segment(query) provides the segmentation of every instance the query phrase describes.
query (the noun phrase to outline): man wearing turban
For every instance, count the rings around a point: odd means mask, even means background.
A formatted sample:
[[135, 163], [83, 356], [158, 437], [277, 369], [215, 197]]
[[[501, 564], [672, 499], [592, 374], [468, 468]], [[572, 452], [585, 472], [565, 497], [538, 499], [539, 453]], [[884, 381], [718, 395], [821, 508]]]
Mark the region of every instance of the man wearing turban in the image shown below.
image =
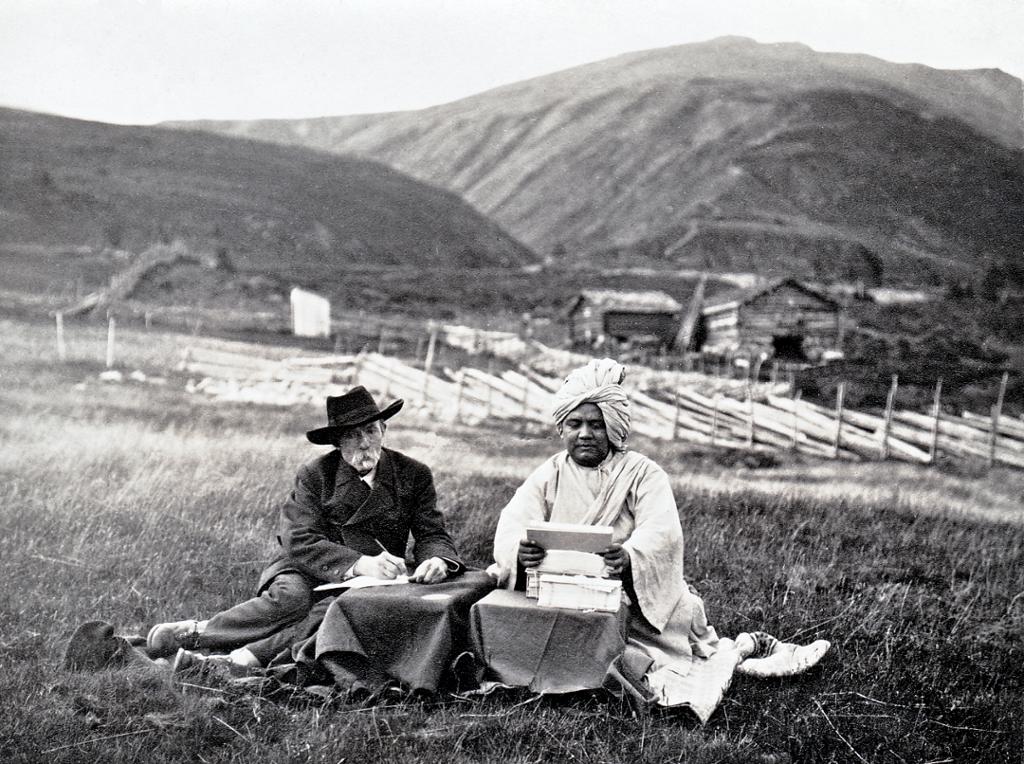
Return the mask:
[[[738, 663], [752, 655], [778, 652], [778, 642], [767, 635], [741, 635], [736, 640], [720, 639], [708, 622], [703, 601], [683, 578], [683, 536], [678, 512], [667, 473], [651, 459], [627, 448], [630, 425], [629, 400], [622, 386], [625, 368], [611, 359], [595, 360], [572, 372], [554, 398], [553, 416], [565, 449], [546, 460], [524, 482], [501, 512], [495, 536], [493, 572], [507, 588], [524, 588], [525, 570], [539, 565], [546, 551], [526, 539], [525, 526], [537, 521], [612, 526], [612, 543], [603, 553], [608, 574], [621, 578], [630, 609], [626, 657], [633, 673], [643, 677], [640, 691], [646, 701], [668, 706], [688, 705], [705, 721], [719, 701]], [[827, 646], [816, 643], [814, 654], [779, 656], [782, 666], [759, 666], [756, 660], [771, 661], [770, 656], [746, 661], [752, 671], [791, 673], [820, 658]], [[704, 675], [710, 672], [715, 678], [709, 683]]]

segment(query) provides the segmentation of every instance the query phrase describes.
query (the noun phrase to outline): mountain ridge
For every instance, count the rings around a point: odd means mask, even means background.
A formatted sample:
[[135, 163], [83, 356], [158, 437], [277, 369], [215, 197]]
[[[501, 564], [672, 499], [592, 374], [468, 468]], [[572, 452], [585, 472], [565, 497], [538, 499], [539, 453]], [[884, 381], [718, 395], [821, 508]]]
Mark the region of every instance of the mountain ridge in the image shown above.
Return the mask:
[[0, 171], [0, 246], [48, 245], [69, 251], [76, 246], [142, 251], [153, 244], [177, 240], [205, 253], [223, 250], [238, 268], [275, 274], [343, 271], [347, 265], [389, 263], [422, 265], [456, 263], [466, 266], [519, 266], [537, 261], [537, 256], [450, 191], [429, 186], [379, 162], [272, 143], [261, 143], [203, 132], [113, 125], [0, 108], [0, 137], [6, 158]]
[[[421, 115], [452, 110], [456, 111], [484, 96], [507, 97], [542, 88], [549, 96], [553, 93], [546, 85], [568, 77], [572, 83], [560, 89], [563, 96], [598, 87], [609, 70], [643, 63], [633, 79], [642, 80], [680, 74], [675, 68], [677, 57], [684, 52], [697, 54], [694, 60], [686, 62], [688, 78], [712, 76], [728, 80], [731, 71], [722, 58], [723, 52], [740, 51], [745, 57], [734, 64], [733, 72], [785, 74], [789, 78], [813, 76], [819, 86], [827, 82], [820, 79], [821, 70], [811, 65], [814, 58], [825, 60], [836, 69], [832, 77], [843, 76], [842, 83], [848, 85], [851, 72], [877, 79], [880, 70], [888, 70], [885, 82], [918, 97], [923, 89], [932, 94], [949, 93], [951, 84], [960, 84], [955, 90], [961, 98], [975, 96], [951, 114], [1010, 148], [1024, 148], [1024, 81], [997, 68], [947, 70], [916, 63], [895, 63], [867, 54], [817, 51], [800, 42], [761, 43], [743, 36], [721, 36], [708, 41], [622, 53], [609, 58], [577, 65], [566, 69], [496, 86], [481, 92], [422, 109], [360, 114], [248, 120], [174, 120], [162, 124], [172, 127], [199, 127], [203, 129], [217, 125], [234, 125], [243, 131], [245, 125], [306, 125], [344, 120], [356, 123], [406, 115]], [[777, 54], [772, 67], [765, 69], [750, 54], [769, 50]]]
[[[801, 44], [762, 45], [739, 37], [638, 52], [499, 87], [476, 96], [418, 111], [305, 120], [188, 123], [192, 127], [373, 158], [457, 193], [541, 254], [609, 264], [608, 256], [632, 262], [650, 257], [670, 267], [756, 271], [768, 276], [811, 270], [816, 278], [861, 278], [939, 283], [960, 278], [988, 261], [1010, 259], [1024, 244], [1024, 230], [1012, 223], [1013, 213], [1024, 210], [1024, 165], [1012, 125], [1018, 117], [1005, 107], [1022, 85], [1009, 75], [947, 72], [913, 64], [892, 64], [861, 54], [820, 54]], [[757, 233], [756, 222], [784, 221], [785, 235]], [[725, 219], [741, 223], [724, 238], [720, 233]], [[693, 227], [705, 234], [682, 242]]]

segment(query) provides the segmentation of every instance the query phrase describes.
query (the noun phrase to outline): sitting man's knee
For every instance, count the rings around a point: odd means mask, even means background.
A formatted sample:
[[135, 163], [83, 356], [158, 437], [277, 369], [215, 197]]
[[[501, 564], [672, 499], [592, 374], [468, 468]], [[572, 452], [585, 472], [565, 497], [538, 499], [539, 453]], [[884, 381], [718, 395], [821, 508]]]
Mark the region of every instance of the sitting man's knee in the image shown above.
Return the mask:
[[275, 578], [265, 591], [264, 595], [271, 599], [283, 612], [297, 616], [304, 616], [310, 609], [312, 605], [312, 589], [301, 575], [295, 574], [284, 574]]

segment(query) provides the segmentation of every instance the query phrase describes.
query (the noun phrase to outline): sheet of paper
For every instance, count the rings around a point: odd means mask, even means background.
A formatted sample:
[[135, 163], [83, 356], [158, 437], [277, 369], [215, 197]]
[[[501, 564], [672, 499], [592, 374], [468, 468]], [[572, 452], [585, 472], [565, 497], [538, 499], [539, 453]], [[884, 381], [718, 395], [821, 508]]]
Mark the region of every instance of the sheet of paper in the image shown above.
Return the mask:
[[599, 555], [593, 553], [562, 549], [549, 549], [537, 569], [541, 573], [559, 573], [592, 576], [601, 576], [605, 568], [604, 559]]
[[409, 575], [400, 575], [393, 579], [385, 579], [369, 576], [357, 576], [341, 582], [323, 584], [314, 588], [314, 591], [326, 591], [338, 589], [356, 589], [409, 583]]

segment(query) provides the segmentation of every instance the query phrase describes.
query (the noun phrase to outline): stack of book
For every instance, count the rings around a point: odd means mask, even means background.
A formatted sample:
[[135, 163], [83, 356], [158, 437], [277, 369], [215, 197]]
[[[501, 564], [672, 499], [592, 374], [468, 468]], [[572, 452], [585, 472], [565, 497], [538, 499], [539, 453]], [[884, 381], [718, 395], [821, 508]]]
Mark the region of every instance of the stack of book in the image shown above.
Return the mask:
[[543, 573], [539, 575], [538, 598], [538, 606], [545, 607], [567, 608], [577, 610], [594, 610], [610, 612], [618, 612], [621, 603], [622, 593], [622, 581], [588, 576], [578, 576]]

